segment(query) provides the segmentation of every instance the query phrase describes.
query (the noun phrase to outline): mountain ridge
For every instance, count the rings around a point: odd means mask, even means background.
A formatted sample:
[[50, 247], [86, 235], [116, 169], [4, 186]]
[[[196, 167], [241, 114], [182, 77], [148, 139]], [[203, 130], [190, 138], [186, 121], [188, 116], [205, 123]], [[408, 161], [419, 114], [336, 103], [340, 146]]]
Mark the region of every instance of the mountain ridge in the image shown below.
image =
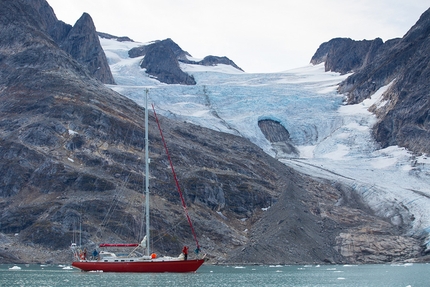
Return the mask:
[[207, 56], [203, 59], [198, 61], [190, 60], [191, 56], [189, 53], [181, 49], [178, 44], [168, 37], [167, 39], [154, 41], [148, 44], [133, 48], [128, 53], [130, 58], [134, 58], [144, 56], [140, 66], [142, 69], [146, 69], [146, 73], [154, 77], [161, 82], [169, 84], [176, 84], [195, 85], [196, 83], [193, 77], [189, 75], [181, 69], [179, 63], [208, 66], [212, 66], [220, 64], [230, 65], [236, 69], [242, 71], [233, 61], [226, 57], [211, 56]]
[[430, 76], [429, 59], [430, 49], [430, 8], [421, 15], [421, 16], [414, 26], [401, 38], [389, 40], [384, 43], [378, 38], [372, 41], [354, 41], [350, 39], [340, 38], [333, 39], [321, 45], [311, 59], [311, 63], [316, 64], [324, 62], [326, 71], [334, 71], [342, 73], [354, 73], [339, 85], [339, 92], [346, 95], [348, 104], [358, 104], [384, 86], [391, 85], [384, 95], [384, 99], [388, 104], [380, 108], [375, 106], [371, 109], [378, 116], [378, 122], [375, 126], [373, 132], [375, 139], [384, 147], [395, 145], [405, 147], [414, 152], [430, 154], [430, 119], [428, 115], [430, 104], [428, 93], [430, 86], [427, 80]]
[[[43, 262], [67, 262], [70, 258], [68, 246], [81, 223], [83, 245], [93, 249], [100, 240], [125, 241], [140, 239], [142, 188], [143, 109], [134, 102], [103, 85], [88, 69], [59, 47], [40, 23], [39, 15], [28, 8], [26, 0], [0, 1], [0, 12], [11, 16], [0, 21], [0, 99], [0, 159], [1, 182], [0, 189], [0, 241], [5, 248], [0, 250], [0, 261], [18, 263]], [[299, 264], [310, 263], [376, 263], [406, 260], [422, 260], [421, 238], [413, 238], [407, 234], [409, 222], [407, 218], [395, 224], [373, 214], [354, 193], [354, 187], [344, 186], [339, 183], [300, 174], [267, 154], [247, 139], [160, 117], [161, 122], [184, 192], [196, 230], [202, 235], [200, 242], [211, 263], [226, 263], [230, 262]], [[192, 240], [177, 204], [177, 196], [171, 187], [172, 180], [153, 116], [150, 112], [151, 163], [152, 173], [151, 185], [154, 207], [153, 219], [154, 250], [159, 254], [180, 252], [182, 245]], [[106, 219], [107, 203], [117, 199], [115, 211]], [[280, 128], [269, 124], [267, 130]], [[286, 133], [281, 140], [289, 138]]]
[[106, 84], [115, 84], [114, 80], [105, 55], [99, 41], [93, 21], [90, 15], [85, 12], [78, 20], [74, 26], [70, 25], [58, 20], [53, 10], [45, 0], [27, 0], [22, 2], [34, 9], [33, 14], [39, 15], [35, 18], [39, 24], [41, 29], [47, 32], [59, 47], [70, 54], [73, 58], [79, 62], [97, 79]]

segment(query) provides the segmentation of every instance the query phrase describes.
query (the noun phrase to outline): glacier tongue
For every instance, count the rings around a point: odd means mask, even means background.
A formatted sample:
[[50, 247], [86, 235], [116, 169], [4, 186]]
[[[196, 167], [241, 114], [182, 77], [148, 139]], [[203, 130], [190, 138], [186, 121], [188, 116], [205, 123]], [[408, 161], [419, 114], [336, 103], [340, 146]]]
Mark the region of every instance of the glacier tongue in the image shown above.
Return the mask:
[[272, 119], [281, 123], [289, 132], [291, 141], [300, 152], [299, 158], [282, 160], [285, 164], [310, 175], [339, 181], [351, 186], [376, 213], [388, 219], [394, 224], [407, 224], [411, 226], [410, 235], [430, 234], [430, 159], [423, 155], [413, 155], [403, 148], [395, 147], [380, 149], [371, 137], [371, 129], [377, 118], [367, 110], [371, 105], [384, 106], [381, 96], [387, 87], [383, 87], [369, 99], [357, 105], [343, 106], [344, 97], [336, 92], [337, 85], [348, 76], [330, 72], [324, 72], [324, 65], [308, 66], [280, 73], [256, 74], [243, 73], [229, 66], [223, 65], [209, 67], [181, 64], [181, 68], [186, 72], [192, 74], [197, 82], [196, 86], [169, 85], [163, 84], [148, 76], [138, 65], [142, 58], [129, 59], [126, 51], [140, 44], [129, 42], [118, 42], [114, 40], [100, 39], [108, 60], [117, 85], [111, 88], [143, 105], [145, 89], [150, 88], [150, 101], [154, 103], [159, 113], [167, 117], [189, 122], [212, 129], [245, 137], [274, 157], [276, 153], [259, 128], [258, 123], [259, 119]]

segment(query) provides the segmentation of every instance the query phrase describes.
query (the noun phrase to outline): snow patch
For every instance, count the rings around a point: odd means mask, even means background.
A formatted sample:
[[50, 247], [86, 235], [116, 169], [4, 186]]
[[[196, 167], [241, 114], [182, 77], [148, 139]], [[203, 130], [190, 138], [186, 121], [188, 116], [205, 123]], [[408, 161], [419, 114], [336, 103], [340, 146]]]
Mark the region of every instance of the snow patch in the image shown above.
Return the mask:
[[386, 103], [386, 101], [383, 101], [382, 98], [383, 94], [387, 91], [394, 81], [393, 79], [393, 81], [377, 90], [369, 99], [366, 99], [362, 102], [358, 104], [352, 105], [345, 105], [339, 108], [339, 113], [348, 115], [359, 114], [371, 114], [368, 110], [371, 106], [377, 104], [378, 107], [383, 107]]
[[335, 151], [325, 154], [322, 155], [322, 157], [327, 158], [329, 158], [333, 160], [345, 160], [345, 156], [349, 153], [350, 149], [348, 146], [342, 144], [338, 144]]
[[397, 163], [397, 159], [393, 157], [394, 158], [379, 158], [375, 159], [371, 162], [371, 166], [375, 168], [381, 169], [386, 168], [392, 166], [393, 166]]
[[314, 157], [314, 153], [316, 146], [301, 146], [297, 147], [299, 151], [300, 155], [301, 158], [305, 159], [309, 159]]

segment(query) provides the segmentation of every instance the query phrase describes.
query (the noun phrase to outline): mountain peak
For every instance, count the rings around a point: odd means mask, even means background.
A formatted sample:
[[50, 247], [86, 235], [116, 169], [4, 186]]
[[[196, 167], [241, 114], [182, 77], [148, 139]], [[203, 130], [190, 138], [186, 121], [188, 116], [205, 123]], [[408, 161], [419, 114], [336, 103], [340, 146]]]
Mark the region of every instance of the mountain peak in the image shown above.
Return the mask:
[[182, 51], [176, 43], [169, 39], [156, 42], [147, 46], [143, 60], [140, 65], [141, 68], [145, 68], [147, 73], [155, 77], [160, 81], [169, 84], [178, 84], [195, 85], [196, 83], [193, 77], [182, 71], [179, 66], [178, 58], [182, 57], [186, 52]]
[[383, 44], [382, 39], [378, 38], [371, 40], [356, 41], [349, 38], [335, 38], [320, 45], [311, 60], [311, 64], [316, 65], [325, 62], [325, 71], [334, 71], [339, 72], [342, 74], [353, 72], [361, 68], [374, 59], [377, 51]]
[[384, 86], [390, 85], [384, 95], [384, 100], [388, 103], [382, 107], [372, 109], [380, 119], [374, 128], [374, 136], [383, 147], [398, 145], [419, 153], [430, 153], [430, 145], [429, 141], [430, 135], [430, 125], [428, 93], [430, 89], [430, 39], [430, 8], [421, 15], [421, 16], [414, 26], [401, 38], [389, 40], [383, 43], [381, 39], [357, 41], [341, 38], [336, 38], [322, 44], [312, 58], [311, 63], [316, 64], [324, 62], [326, 71], [333, 71], [343, 73], [354, 73], [341, 83], [339, 87], [339, 92], [347, 95], [349, 104], [356, 104], [371, 96]]
[[200, 61], [196, 61], [190, 60], [191, 56], [189, 53], [184, 50], [170, 38], [155, 41], [148, 44], [133, 48], [129, 52], [129, 56], [132, 58], [143, 56], [145, 56], [141, 64], [141, 68], [145, 68], [147, 73], [158, 79], [160, 81], [169, 84], [181, 84], [192, 85], [196, 84], [194, 78], [181, 70], [180, 67], [179, 62], [190, 64], [208, 66], [212, 66], [220, 64], [230, 65], [239, 70], [244, 71], [235, 64], [235, 63], [226, 57], [221, 57], [209, 55]]
[[60, 47], [71, 55], [75, 59], [79, 62], [84, 64], [89, 70], [90, 74], [104, 83], [109, 84], [115, 84], [115, 82], [112, 75], [105, 55], [100, 43], [96, 29], [91, 16], [87, 13], [83, 13], [82, 15], [71, 29], [63, 41], [61, 42]]

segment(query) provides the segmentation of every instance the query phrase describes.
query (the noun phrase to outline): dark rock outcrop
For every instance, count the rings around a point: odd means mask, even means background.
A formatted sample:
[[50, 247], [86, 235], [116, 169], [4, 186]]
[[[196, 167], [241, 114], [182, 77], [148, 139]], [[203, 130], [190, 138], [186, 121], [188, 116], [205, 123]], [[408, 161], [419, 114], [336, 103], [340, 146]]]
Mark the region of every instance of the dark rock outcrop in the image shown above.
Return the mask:
[[336, 38], [320, 45], [311, 60], [311, 64], [316, 65], [325, 62], [325, 71], [332, 71], [344, 74], [357, 71], [374, 61], [377, 56], [397, 42], [397, 39], [392, 40], [385, 43], [379, 38], [372, 40], [367, 40], [357, 41], [347, 38]]
[[294, 146], [290, 138], [290, 135], [287, 129], [279, 122], [274, 120], [268, 119], [258, 120], [258, 125], [260, 129], [265, 136], [267, 140], [271, 143], [273, 148], [276, 152], [277, 158], [292, 157], [298, 157], [299, 153], [298, 149]]
[[169, 84], [176, 84], [195, 85], [196, 83], [193, 77], [182, 71], [179, 66], [178, 57], [181, 57], [182, 51], [171, 47], [175, 47], [174, 42], [169, 39], [161, 41], [148, 45], [145, 50], [145, 55], [139, 67], [146, 69], [146, 73], [156, 78], [160, 81]]
[[69, 32], [66, 38], [61, 42], [60, 47], [71, 55], [75, 59], [86, 67], [87, 67], [91, 75], [105, 84], [116, 84], [111, 73], [106, 57], [102, 48], [93, 22], [89, 14], [84, 13]]
[[310, 62], [316, 64], [324, 62], [327, 70], [343, 73], [355, 72], [340, 84], [339, 92], [348, 95], [347, 103], [352, 104], [359, 103], [373, 94], [382, 87], [391, 83], [390, 88], [384, 93], [384, 99], [387, 103], [381, 108], [373, 107], [372, 111], [378, 116], [379, 120], [373, 129], [376, 140], [384, 147], [395, 145], [403, 146], [417, 153], [430, 153], [430, 119], [429, 115], [430, 105], [429, 95], [430, 87], [430, 37], [430, 9], [423, 13], [419, 20], [407, 33], [403, 38], [390, 40], [383, 43], [379, 38], [372, 41], [353, 41], [349, 39], [334, 39], [321, 45]]
[[65, 51], [71, 54], [73, 58], [85, 66], [93, 77], [106, 84], [115, 84], [112, 74], [105, 55], [98, 38], [95, 26], [89, 14], [84, 13], [74, 26], [70, 25], [58, 20], [53, 10], [45, 0], [23, 0], [23, 2], [33, 7], [39, 16], [37, 20], [43, 30], [47, 32], [58, 45]]
[[179, 59], [185, 59], [189, 54], [181, 49], [175, 42], [169, 38], [161, 41], [156, 41], [150, 44], [134, 48], [129, 51], [129, 56], [133, 58], [141, 56], [145, 56], [140, 65], [141, 68], [145, 68], [147, 73], [162, 82], [169, 84], [176, 84], [195, 85], [196, 83], [193, 77], [182, 71], [179, 66]]
[[213, 66], [219, 64], [223, 64], [230, 65], [237, 69], [243, 71], [235, 63], [226, 57], [208, 56], [200, 61], [193, 61], [188, 59], [187, 56], [192, 57], [188, 52], [184, 51], [172, 40], [169, 38], [161, 41], [156, 41], [150, 44], [134, 48], [129, 51], [129, 56], [132, 58], [143, 56], [145, 56], [140, 66], [146, 69], [146, 73], [156, 78], [160, 81], [169, 84], [176, 84], [195, 85], [196, 83], [193, 77], [182, 71], [180, 68], [179, 62], [190, 64], [209, 66]]
[[129, 56], [132, 58], [143, 56], [145, 56], [148, 50], [151, 49], [155, 48], [160, 47], [170, 50], [174, 57], [178, 60], [186, 60], [187, 56], [191, 56], [189, 53], [181, 49], [180, 46], [175, 43], [172, 39], [168, 38], [164, 40], [158, 40], [151, 43], [147, 45], [136, 47], [132, 49], [128, 52]]

